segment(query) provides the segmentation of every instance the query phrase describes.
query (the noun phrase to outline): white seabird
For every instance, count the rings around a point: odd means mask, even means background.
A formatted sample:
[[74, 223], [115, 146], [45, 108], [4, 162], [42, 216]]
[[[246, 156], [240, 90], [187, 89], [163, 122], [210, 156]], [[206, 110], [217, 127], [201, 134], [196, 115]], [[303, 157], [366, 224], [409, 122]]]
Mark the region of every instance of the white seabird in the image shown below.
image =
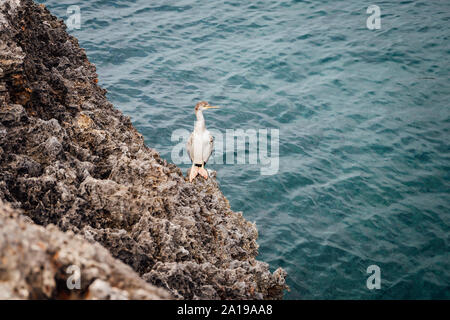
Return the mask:
[[208, 173], [204, 167], [212, 153], [214, 141], [213, 137], [206, 128], [205, 121], [203, 114], [203, 110], [210, 109], [220, 108], [217, 106], [211, 106], [205, 101], [199, 101], [195, 107], [195, 112], [197, 120], [194, 125], [194, 129], [189, 138], [187, 144], [187, 150], [192, 163], [192, 167], [189, 176], [189, 181], [192, 182], [195, 177], [199, 174], [206, 179], [208, 179]]

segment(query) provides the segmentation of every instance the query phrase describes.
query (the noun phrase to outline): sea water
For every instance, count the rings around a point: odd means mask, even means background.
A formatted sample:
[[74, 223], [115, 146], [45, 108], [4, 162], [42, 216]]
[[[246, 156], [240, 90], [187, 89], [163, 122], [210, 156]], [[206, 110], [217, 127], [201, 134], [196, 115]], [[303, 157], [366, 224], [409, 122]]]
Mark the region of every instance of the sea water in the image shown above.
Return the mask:
[[[69, 32], [78, 38], [89, 58], [97, 67], [100, 85], [107, 89], [110, 101], [131, 118], [149, 146], [157, 149], [165, 159], [173, 163], [174, 133], [177, 129], [192, 130], [194, 118], [193, 108], [197, 101], [204, 100], [223, 108], [205, 112], [207, 126], [224, 134], [226, 129], [279, 130], [278, 170], [271, 175], [262, 175], [259, 164], [210, 163], [207, 167], [216, 170], [219, 183], [233, 210], [242, 211], [246, 219], [255, 222], [259, 231], [259, 259], [269, 263], [271, 270], [281, 266], [288, 272], [286, 299], [407, 299], [450, 298], [450, 259], [449, 255], [450, 207], [450, 153], [449, 140], [450, 118], [450, 43], [449, 38], [450, 2], [433, 0], [411, 1], [278, 1], [274, 0], [246, 1], [157, 0], [153, 1], [51, 0], [43, 1], [52, 13], [69, 23]], [[184, 172], [190, 165], [181, 163]]]

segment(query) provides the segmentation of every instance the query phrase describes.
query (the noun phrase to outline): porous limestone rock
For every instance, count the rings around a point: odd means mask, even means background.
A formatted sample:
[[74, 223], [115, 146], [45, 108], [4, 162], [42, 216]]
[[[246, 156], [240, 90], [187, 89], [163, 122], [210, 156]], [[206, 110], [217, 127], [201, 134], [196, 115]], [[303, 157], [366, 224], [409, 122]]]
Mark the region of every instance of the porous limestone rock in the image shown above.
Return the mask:
[[63, 233], [51, 224], [46, 227], [36, 225], [28, 218], [21, 215], [0, 200], [0, 300], [7, 299], [170, 299], [171, 295], [164, 289], [155, 287], [145, 281], [127, 265], [112, 257], [106, 249], [97, 243], [91, 243], [72, 232]]
[[[0, 198], [20, 209], [38, 225], [46, 226], [52, 224], [64, 231], [70, 231], [92, 242], [98, 242], [114, 256], [130, 266], [147, 281], [170, 291], [174, 297], [188, 299], [280, 299], [284, 293], [286, 272], [279, 268], [272, 274], [266, 263], [256, 260], [258, 250], [256, 225], [245, 220], [241, 213], [232, 211], [228, 201], [221, 192], [215, 179], [188, 181], [178, 167], [161, 158], [156, 151], [146, 146], [142, 136], [132, 125], [129, 118], [113, 107], [106, 97], [106, 91], [98, 86], [95, 66], [88, 61], [85, 51], [79, 47], [77, 39], [66, 33], [64, 22], [51, 15], [45, 6], [36, 4], [29, 0], [1, 0], [0, 8]], [[100, 295], [109, 290], [106, 283], [96, 282], [94, 288]], [[119, 292], [112, 292], [111, 297], [126, 297]]]

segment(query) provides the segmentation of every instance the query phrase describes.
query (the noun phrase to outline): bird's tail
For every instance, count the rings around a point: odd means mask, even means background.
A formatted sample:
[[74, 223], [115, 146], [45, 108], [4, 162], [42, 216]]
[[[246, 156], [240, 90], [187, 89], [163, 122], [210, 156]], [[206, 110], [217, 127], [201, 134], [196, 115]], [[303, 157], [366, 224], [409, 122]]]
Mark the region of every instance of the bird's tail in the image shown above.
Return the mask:
[[200, 168], [194, 165], [191, 168], [189, 176], [189, 180], [191, 183], [198, 174], [199, 174], [199, 170]]

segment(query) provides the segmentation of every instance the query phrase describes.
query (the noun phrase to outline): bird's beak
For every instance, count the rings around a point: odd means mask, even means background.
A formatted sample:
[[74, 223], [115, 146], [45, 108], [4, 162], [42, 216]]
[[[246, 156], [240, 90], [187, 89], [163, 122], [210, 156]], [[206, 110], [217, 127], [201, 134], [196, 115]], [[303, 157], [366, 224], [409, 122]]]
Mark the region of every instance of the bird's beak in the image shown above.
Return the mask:
[[217, 106], [211, 106], [209, 105], [204, 108], [209, 109], [217, 109], [221, 107]]

